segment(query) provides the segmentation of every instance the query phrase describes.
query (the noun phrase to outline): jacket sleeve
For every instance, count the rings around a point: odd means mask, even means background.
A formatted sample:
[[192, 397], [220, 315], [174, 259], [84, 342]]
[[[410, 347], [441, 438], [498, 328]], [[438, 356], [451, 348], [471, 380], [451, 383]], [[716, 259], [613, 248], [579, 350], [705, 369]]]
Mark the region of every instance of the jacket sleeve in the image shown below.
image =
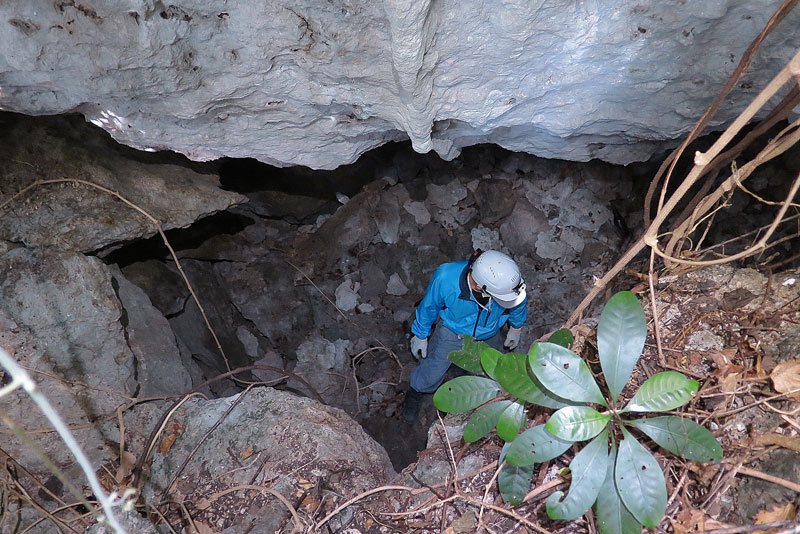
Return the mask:
[[425, 339], [430, 335], [432, 326], [438, 317], [440, 311], [444, 305], [444, 295], [441, 288], [442, 282], [442, 267], [440, 266], [434, 273], [429, 284], [425, 295], [416, 310], [416, 316], [411, 329], [413, 334], [420, 339]]
[[523, 326], [523, 325], [527, 319], [527, 311], [526, 307], [528, 300], [527, 297], [521, 304], [511, 310], [508, 321], [510, 325], [515, 328], [519, 328]]

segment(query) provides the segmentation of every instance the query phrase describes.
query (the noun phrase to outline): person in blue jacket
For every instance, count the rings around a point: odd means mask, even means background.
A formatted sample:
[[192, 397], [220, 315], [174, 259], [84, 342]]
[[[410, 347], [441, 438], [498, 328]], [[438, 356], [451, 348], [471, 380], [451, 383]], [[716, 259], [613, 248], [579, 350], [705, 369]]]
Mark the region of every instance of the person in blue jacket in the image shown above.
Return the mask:
[[[447, 354], [463, 348], [463, 335], [472, 336], [477, 341], [484, 341], [500, 351], [502, 346], [512, 351], [519, 344], [521, 329], [527, 318], [526, 303], [526, 286], [518, 266], [511, 257], [498, 251], [478, 251], [468, 260], [443, 264], [436, 269], [423, 298], [416, 310], [416, 317], [412, 325], [411, 353], [420, 362], [411, 374], [410, 387], [405, 397], [403, 416], [406, 423], [413, 424], [417, 420], [423, 393], [433, 393], [440, 386], [450, 365]], [[501, 329], [507, 322], [510, 327], [501, 346]]]

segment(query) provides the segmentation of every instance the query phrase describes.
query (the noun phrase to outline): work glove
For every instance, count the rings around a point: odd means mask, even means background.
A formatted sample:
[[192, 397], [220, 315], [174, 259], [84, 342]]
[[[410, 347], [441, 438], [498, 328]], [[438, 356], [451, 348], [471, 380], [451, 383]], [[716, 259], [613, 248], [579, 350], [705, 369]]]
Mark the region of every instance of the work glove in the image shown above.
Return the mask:
[[518, 345], [520, 340], [522, 328], [509, 327], [509, 329], [504, 343], [504, 347], [509, 350], [514, 350]]
[[412, 336], [410, 343], [410, 346], [413, 357], [417, 360], [421, 358], [426, 358], [427, 354], [427, 347], [428, 343], [427, 339], [421, 339], [416, 336]]

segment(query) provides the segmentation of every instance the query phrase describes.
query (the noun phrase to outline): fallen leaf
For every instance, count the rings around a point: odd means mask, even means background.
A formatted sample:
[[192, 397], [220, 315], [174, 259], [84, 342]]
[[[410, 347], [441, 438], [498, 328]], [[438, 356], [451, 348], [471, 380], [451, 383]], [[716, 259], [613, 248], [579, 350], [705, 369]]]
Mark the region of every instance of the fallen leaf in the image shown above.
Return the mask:
[[784, 448], [795, 451], [800, 453], [800, 436], [789, 436], [781, 434], [771, 433], [773, 434], [760, 435], [753, 438], [752, 441], [753, 445], [765, 447], [766, 446], [777, 445]]
[[762, 510], [757, 513], [755, 517], [755, 524], [762, 524], [795, 519], [797, 515], [796, 509], [792, 503], [788, 503], [784, 505], [775, 504], [771, 510]]
[[204, 523], [197, 521], [194, 522], [197, 528], [196, 529], [197, 534], [214, 534], [214, 532], [211, 527], [210, 527]]
[[741, 373], [735, 372], [730, 372], [722, 379], [721, 384], [721, 388], [724, 393], [729, 394], [734, 394], [739, 384]]
[[159, 444], [158, 450], [160, 454], [164, 455], [168, 454], [175, 441], [177, 438], [177, 434], [171, 434], [163, 438]]
[[253, 455], [254, 449], [251, 445], [248, 448], [243, 451], [239, 454], [239, 458], [243, 460], [248, 458]]
[[[789, 503], [785, 505], [773, 505], [772, 509], [768, 510], [762, 510], [757, 513], [755, 517], [755, 524], [766, 524], [781, 521], [792, 521], [796, 519], [797, 515], [796, 509], [792, 503]], [[771, 533], [776, 532], [780, 529], [771, 529], [763, 531], [758, 531], [758, 533]]]
[[199, 510], [204, 510], [210, 507], [211, 503], [207, 498], [202, 498], [199, 502], [195, 504], [195, 508]]
[[790, 391], [796, 391], [790, 397], [800, 401], [800, 360], [795, 359], [782, 363], [775, 367], [770, 376], [773, 382], [775, 390], [779, 393], [786, 393]]
[[725, 524], [710, 518], [701, 510], [689, 508], [681, 511], [672, 523], [675, 534], [685, 534], [693, 532], [726, 528]]

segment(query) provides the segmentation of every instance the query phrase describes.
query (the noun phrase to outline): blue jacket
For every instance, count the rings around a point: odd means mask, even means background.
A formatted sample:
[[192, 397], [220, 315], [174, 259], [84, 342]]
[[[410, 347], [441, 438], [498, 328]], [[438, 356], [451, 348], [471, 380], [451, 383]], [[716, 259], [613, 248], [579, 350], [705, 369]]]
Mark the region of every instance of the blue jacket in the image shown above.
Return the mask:
[[507, 321], [514, 327], [520, 328], [527, 319], [526, 299], [514, 309], [505, 309], [491, 299], [487, 311], [480, 307], [470, 291], [467, 279], [467, 260], [442, 264], [435, 271], [427, 289], [426, 294], [416, 310], [416, 317], [412, 325], [412, 333], [420, 339], [425, 339], [430, 335], [432, 326], [438, 317], [442, 318], [442, 323], [456, 334], [473, 336], [477, 340], [485, 340], [494, 336]]

